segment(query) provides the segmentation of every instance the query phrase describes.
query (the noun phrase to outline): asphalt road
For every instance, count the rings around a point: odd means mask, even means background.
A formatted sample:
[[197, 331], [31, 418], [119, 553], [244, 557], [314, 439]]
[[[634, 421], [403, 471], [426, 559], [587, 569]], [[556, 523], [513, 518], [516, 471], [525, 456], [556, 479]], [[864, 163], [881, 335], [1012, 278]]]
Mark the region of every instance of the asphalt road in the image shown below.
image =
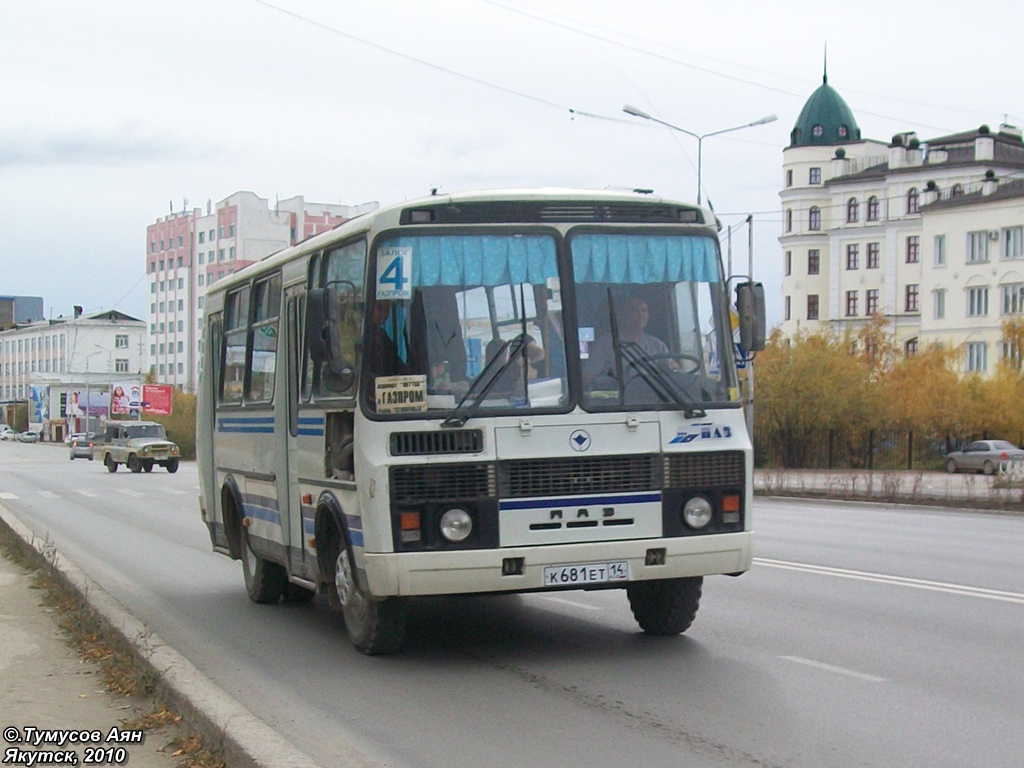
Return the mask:
[[449, 767], [517, 764], [535, 766], [807, 766], [930, 766], [1019, 766], [1024, 752], [1024, 519], [970, 512], [759, 499], [754, 519], [758, 537], [756, 567], [743, 577], [706, 579], [701, 610], [691, 631], [679, 638], [647, 638], [638, 632], [622, 592], [436, 599], [413, 603], [407, 650], [394, 657], [366, 658], [350, 647], [341, 622], [320, 597], [308, 606], [256, 606], [245, 595], [240, 565], [212, 552], [198, 514], [196, 467], [184, 463], [177, 474], [108, 474], [99, 462], [68, 461], [65, 448], [0, 442], [0, 500], [209, 677], [323, 766], [340, 766], [355, 746], [368, 765]]

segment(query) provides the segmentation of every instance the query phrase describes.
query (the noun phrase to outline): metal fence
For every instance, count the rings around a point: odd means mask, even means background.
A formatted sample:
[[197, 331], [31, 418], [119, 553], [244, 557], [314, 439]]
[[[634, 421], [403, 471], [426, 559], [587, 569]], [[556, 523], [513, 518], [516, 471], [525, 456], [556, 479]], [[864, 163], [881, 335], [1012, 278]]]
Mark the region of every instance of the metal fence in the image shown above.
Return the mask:
[[[862, 469], [899, 470], [904, 469], [941, 470], [944, 466], [943, 458], [946, 453], [961, 448], [971, 441], [991, 437], [983, 434], [949, 435], [910, 431], [849, 429], [813, 430], [786, 430], [754, 428], [754, 461], [757, 468], [816, 469]], [[1021, 446], [1024, 435], [1008, 436], [1001, 435], [999, 439], [1008, 439]]]

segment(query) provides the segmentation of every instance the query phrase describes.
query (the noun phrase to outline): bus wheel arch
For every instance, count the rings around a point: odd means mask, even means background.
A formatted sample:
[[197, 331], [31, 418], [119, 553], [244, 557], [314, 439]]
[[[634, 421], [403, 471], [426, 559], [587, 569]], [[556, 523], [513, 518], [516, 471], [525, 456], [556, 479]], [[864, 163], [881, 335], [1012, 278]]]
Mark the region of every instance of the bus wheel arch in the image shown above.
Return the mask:
[[315, 527], [318, 564], [321, 582], [325, 582], [331, 608], [342, 613], [350, 640], [357, 649], [367, 655], [389, 654], [399, 651], [404, 635], [406, 620], [406, 602], [400, 597], [374, 598], [370, 596], [364, 577], [356, 568], [351, 542], [341, 509], [332, 496], [325, 494], [318, 505]]

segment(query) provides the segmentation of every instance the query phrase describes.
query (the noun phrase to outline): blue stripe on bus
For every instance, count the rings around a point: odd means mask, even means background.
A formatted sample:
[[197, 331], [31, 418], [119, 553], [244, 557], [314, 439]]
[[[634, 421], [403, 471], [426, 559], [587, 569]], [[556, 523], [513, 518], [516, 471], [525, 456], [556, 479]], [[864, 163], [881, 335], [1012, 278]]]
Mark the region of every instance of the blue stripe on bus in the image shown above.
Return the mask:
[[321, 416], [316, 417], [298, 417], [298, 425], [297, 434], [301, 436], [324, 436], [325, 432], [325, 418]]
[[642, 494], [586, 497], [571, 497], [553, 498], [518, 501], [500, 501], [499, 510], [512, 510], [537, 509], [564, 506], [578, 506], [617, 505], [652, 502], [660, 502], [662, 497], [660, 492]]
[[325, 430], [323, 428], [317, 429], [307, 429], [299, 428], [296, 433], [301, 436], [322, 436], [325, 434]]
[[220, 433], [262, 433], [273, 434], [275, 421], [274, 417], [220, 417], [217, 421], [217, 428]]

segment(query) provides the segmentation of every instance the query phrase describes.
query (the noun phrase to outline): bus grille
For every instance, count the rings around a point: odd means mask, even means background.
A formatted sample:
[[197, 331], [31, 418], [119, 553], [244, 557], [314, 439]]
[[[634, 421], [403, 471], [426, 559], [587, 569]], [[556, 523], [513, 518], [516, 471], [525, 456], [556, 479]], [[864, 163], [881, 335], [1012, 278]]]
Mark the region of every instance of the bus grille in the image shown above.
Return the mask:
[[414, 432], [393, 432], [390, 437], [390, 454], [395, 456], [479, 453], [483, 451], [483, 436], [481, 430], [457, 430]]
[[650, 490], [658, 488], [658, 472], [661, 463], [655, 455], [620, 455], [579, 458], [552, 458], [508, 461], [500, 463], [501, 498], [521, 498]]
[[448, 501], [462, 499], [492, 498], [496, 496], [496, 489], [494, 465], [490, 463], [469, 464], [438, 464], [392, 467], [390, 473], [391, 499], [394, 504], [410, 504], [434, 501]]
[[672, 454], [666, 456], [664, 486], [682, 488], [734, 486], [743, 486], [745, 479], [745, 462], [744, 455], [740, 450], [727, 452], [707, 452]]

